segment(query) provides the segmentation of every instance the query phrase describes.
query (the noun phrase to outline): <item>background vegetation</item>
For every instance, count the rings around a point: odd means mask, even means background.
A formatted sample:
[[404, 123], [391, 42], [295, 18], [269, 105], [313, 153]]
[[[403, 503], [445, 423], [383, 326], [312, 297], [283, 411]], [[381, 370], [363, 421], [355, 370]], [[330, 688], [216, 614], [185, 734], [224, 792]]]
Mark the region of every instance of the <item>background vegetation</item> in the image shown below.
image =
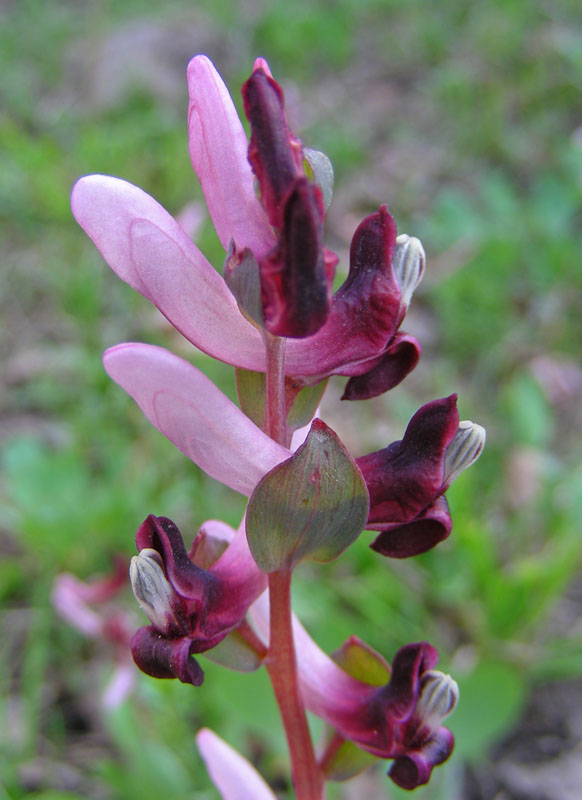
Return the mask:
[[[108, 648], [84, 640], [54, 614], [49, 599], [54, 576], [65, 570], [84, 578], [108, 572], [115, 554], [131, 555], [136, 527], [149, 512], [170, 515], [191, 536], [205, 519], [216, 516], [237, 524], [243, 500], [206, 477], [148, 425], [134, 405], [104, 374], [99, 358], [104, 347], [128, 339], [162, 344], [194, 361], [226, 391], [233, 393], [231, 369], [213, 363], [177, 337], [155, 310], [114, 276], [70, 216], [68, 193], [77, 176], [94, 171], [118, 175], [142, 186], [174, 214], [202, 197], [187, 154], [185, 65], [195, 52], [210, 54], [237, 98], [256, 54], [264, 55], [284, 86], [294, 129], [308, 145], [328, 152], [336, 168], [336, 189], [327, 229], [329, 244], [346, 258], [350, 237], [359, 219], [386, 201], [402, 230], [422, 237], [429, 259], [426, 280], [417, 293], [405, 327], [424, 344], [422, 364], [403, 386], [368, 404], [339, 404], [340, 383], [330, 385], [323, 414], [357, 455], [399, 438], [413, 410], [429, 399], [459, 390], [461, 415], [487, 425], [486, 455], [449, 492], [455, 526], [449, 540], [422, 558], [391, 564], [369, 551], [367, 533], [332, 567], [302, 567], [295, 592], [298, 611], [317, 640], [331, 651], [354, 631], [389, 658], [402, 643], [427, 638], [440, 649], [443, 667], [458, 676], [463, 701], [450, 722], [457, 736], [457, 754], [417, 798], [464, 798], [463, 763], [480, 764], [492, 746], [516, 726], [528, 693], [544, 681], [581, 674], [580, 579], [582, 374], [580, 370], [582, 124], [580, 96], [582, 12], [578, 0], [492, 2], [365, 0], [156, 2], [152, 0], [6, 0], [0, 4], [0, 232], [2, 251], [0, 570], [1, 799], [215, 799], [194, 744], [193, 731], [208, 724], [252, 758], [284, 797], [287, 756], [264, 674], [238, 675], [205, 662], [206, 682], [197, 690], [140, 676], [129, 700], [114, 712], [103, 712], [99, 698], [113, 667]], [[336, 797], [401, 797], [379, 770], [329, 793]], [[224, 256], [207, 221], [198, 241], [218, 268]]]

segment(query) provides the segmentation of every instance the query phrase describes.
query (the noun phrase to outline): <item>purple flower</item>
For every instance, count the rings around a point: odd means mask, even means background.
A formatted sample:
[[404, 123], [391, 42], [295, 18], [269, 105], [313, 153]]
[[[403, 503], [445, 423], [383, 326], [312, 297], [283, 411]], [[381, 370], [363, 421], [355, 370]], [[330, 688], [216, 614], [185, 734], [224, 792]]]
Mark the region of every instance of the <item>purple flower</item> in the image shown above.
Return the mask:
[[[226, 87], [206, 56], [196, 56], [187, 67], [190, 95], [188, 130], [190, 154], [220, 241], [234, 264], [248, 251], [259, 265], [264, 322], [274, 332], [305, 336], [287, 342], [285, 373], [308, 386], [334, 373], [350, 377], [343, 398], [361, 399], [380, 394], [400, 382], [417, 363], [421, 349], [414, 338], [398, 331], [413, 291], [421, 277], [425, 258], [417, 240], [396, 236], [394, 222], [384, 207], [361, 223], [352, 240], [349, 276], [328, 304], [327, 295], [335, 260], [323, 246], [321, 229], [323, 214], [319, 189], [304, 176], [299, 144], [288, 132], [279, 93], [264, 61], [259, 60], [246, 91], [254, 138], [250, 153], [257, 175], [265, 208], [256, 196], [246, 136]], [[178, 224], [151, 196], [123, 180], [101, 175], [81, 177], [72, 192], [72, 212], [117, 275], [151, 301], [188, 340], [210, 355], [238, 367], [256, 371], [265, 371], [264, 345], [259, 329], [245, 318], [228, 286]], [[269, 106], [268, 125], [261, 126], [250, 102], [250, 88], [260, 86], [258, 109]]]
[[384, 449], [355, 460], [366, 480], [370, 496], [370, 510], [367, 528], [382, 532], [371, 546], [383, 555], [395, 558], [403, 558], [419, 554], [433, 547], [449, 535], [452, 523], [444, 493], [456, 476], [479, 457], [485, 441], [485, 430], [480, 426], [464, 420], [460, 424], [456, 403], [457, 396], [453, 395], [424, 405], [412, 418], [401, 441], [394, 442]]
[[130, 570], [131, 583], [137, 600], [153, 625], [137, 630], [131, 642], [132, 654], [137, 665], [146, 673], [156, 678], [174, 678], [198, 686], [203, 682], [203, 671], [191, 655], [208, 651], [218, 644], [241, 623], [250, 605], [266, 587], [266, 579], [253, 562], [247, 547], [243, 525], [226, 551], [206, 570], [194, 563], [199, 542], [195, 541], [191, 559], [186, 551], [180, 532], [170, 519], [150, 515], [139, 528], [135, 539], [140, 554], [132, 559]]
[[[334, 727], [341, 737], [380, 758], [394, 760], [388, 774], [401, 787], [411, 789], [428, 782], [433, 768], [442, 763], [451, 755], [455, 738], [440, 722], [454, 710], [458, 697], [458, 687], [452, 678], [434, 669], [438, 661], [438, 651], [426, 642], [406, 645], [397, 652], [390, 669], [381, 657], [355, 637], [347, 641], [348, 648], [359, 648], [366, 651], [364, 660], [357, 658], [356, 663], [360, 665], [371, 655], [379, 664], [383, 664], [388, 679], [386, 684], [378, 686], [354, 677], [320, 649], [295, 617], [292, 630], [296, 645], [301, 693], [307, 708]], [[262, 596], [251, 607], [250, 616], [260, 635], [268, 639], [269, 611], [267, 602]]]

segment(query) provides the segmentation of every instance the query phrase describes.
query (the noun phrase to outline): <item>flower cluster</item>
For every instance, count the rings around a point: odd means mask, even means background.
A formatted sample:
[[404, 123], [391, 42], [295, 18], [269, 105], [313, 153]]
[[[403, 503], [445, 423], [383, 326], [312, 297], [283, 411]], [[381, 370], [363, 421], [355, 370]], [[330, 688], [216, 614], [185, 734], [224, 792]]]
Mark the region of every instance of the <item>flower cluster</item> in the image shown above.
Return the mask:
[[[236, 533], [217, 520], [204, 524], [189, 552], [172, 520], [150, 515], [138, 530], [130, 574], [135, 597], [152, 624], [136, 632], [130, 645], [136, 665], [150, 675], [200, 685], [204, 675], [193, 655], [213, 651], [235, 669], [243, 650], [257, 668], [269, 652], [269, 602], [260, 597], [273, 575], [288, 573], [305, 557], [327, 562], [342, 552], [365, 528], [379, 532], [371, 547], [384, 556], [401, 559], [427, 551], [449, 535], [452, 524], [444, 493], [452, 481], [479, 456], [485, 440], [482, 427], [459, 419], [455, 395], [429, 402], [413, 416], [402, 438], [373, 453], [353, 458], [326, 425], [317, 418], [310, 426], [321, 392], [311, 390], [332, 374], [348, 377], [342, 399], [362, 401], [397, 386], [419, 361], [420, 345], [400, 328], [425, 266], [424, 250], [416, 238], [397, 234], [394, 220], [384, 205], [364, 219], [352, 235], [348, 278], [333, 295], [331, 288], [338, 257], [324, 246], [324, 220], [331, 194], [332, 170], [325, 155], [308, 149], [289, 130], [282, 91], [262, 58], [241, 90], [251, 133], [249, 142], [224, 83], [207, 57], [197, 55], [188, 66], [188, 136], [191, 159], [225, 255], [222, 278], [172, 216], [144, 191], [120, 179], [101, 175], [81, 177], [72, 191], [72, 212], [116, 274], [153, 303], [179, 332], [197, 348], [251, 376], [259, 411], [252, 412], [239, 385], [240, 409], [190, 363], [157, 346], [123, 343], [105, 351], [104, 366], [109, 375], [134, 399], [150, 422], [206, 473], [250, 498], [247, 514]], [[348, 742], [369, 756], [394, 760], [389, 775], [399, 785], [410, 789], [428, 781], [433, 766], [442, 763], [453, 749], [452, 734], [440, 724], [457, 703], [456, 683], [434, 669], [438, 655], [428, 643], [406, 645], [395, 656], [391, 667], [354, 637], [334, 660], [323, 654], [295, 621], [299, 701], [334, 727], [336, 751]], [[225, 798], [234, 797], [238, 773], [257, 785], [254, 797], [271, 797], [270, 790], [245, 762], [210, 732], [199, 734], [200, 748]], [[349, 663], [355, 650], [383, 670], [383, 685], [354, 676]], [[337, 771], [338, 755], [332, 747], [317, 768], [325, 779]]]

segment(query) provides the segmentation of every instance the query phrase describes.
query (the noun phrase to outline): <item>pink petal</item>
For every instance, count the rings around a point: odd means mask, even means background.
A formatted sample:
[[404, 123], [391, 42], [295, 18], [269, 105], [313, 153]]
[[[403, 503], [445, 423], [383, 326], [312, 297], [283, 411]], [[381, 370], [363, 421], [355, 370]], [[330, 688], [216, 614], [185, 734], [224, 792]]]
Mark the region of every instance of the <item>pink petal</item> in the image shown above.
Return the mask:
[[203, 728], [196, 736], [196, 742], [211, 778], [221, 794], [224, 800], [277, 800], [274, 794], [260, 775], [248, 761], [208, 728]]
[[93, 638], [100, 636], [102, 631], [102, 621], [100, 616], [87, 605], [87, 585], [72, 575], [64, 573], [59, 575], [55, 578], [51, 598], [53, 606], [63, 619], [86, 636]]
[[243, 494], [249, 495], [264, 474], [290, 455], [290, 451], [277, 444], [252, 423], [206, 376], [193, 366], [162, 348], [145, 344], [125, 343], [107, 350], [104, 356], [104, 365], [107, 372], [138, 404], [149, 421], [187, 456], [212, 477]]
[[[320, 649], [294, 614], [293, 617], [293, 633], [296, 649], [301, 693], [307, 709], [341, 730], [344, 717], [353, 718], [353, 709], [363, 707], [367, 698], [373, 696], [377, 689], [350, 676]], [[249, 615], [255, 629], [263, 641], [268, 645], [269, 637], [269, 603], [268, 594], [264, 592], [249, 609]]]
[[127, 662], [121, 662], [117, 664], [111, 677], [107, 685], [104, 690], [101, 698], [103, 707], [108, 710], [112, 710], [120, 706], [128, 696], [134, 686], [137, 673], [136, 668], [131, 658], [128, 658]]
[[94, 242], [110, 266], [122, 279], [152, 302], [187, 339], [213, 357], [249, 369], [264, 370], [264, 347], [260, 334], [240, 313], [233, 297], [223, 280], [167, 211], [150, 196], [134, 185], [116, 178], [100, 175], [82, 177], [75, 185], [72, 194], [72, 207], [75, 218]]
[[189, 148], [193, 166], [202, 186], [209, 211], [219, 238], [226, 251], [232, 239], [238, 251], [249, 247], [258, 259], [274, 246], [275, 239], [264, 211], [254, 192], [254, 177], [247, 157], [248, 141], [227, 88], [210, 60], [205, 55], [198, 55], [190, 61], [187, 72], [190, 100], [188, 119]]

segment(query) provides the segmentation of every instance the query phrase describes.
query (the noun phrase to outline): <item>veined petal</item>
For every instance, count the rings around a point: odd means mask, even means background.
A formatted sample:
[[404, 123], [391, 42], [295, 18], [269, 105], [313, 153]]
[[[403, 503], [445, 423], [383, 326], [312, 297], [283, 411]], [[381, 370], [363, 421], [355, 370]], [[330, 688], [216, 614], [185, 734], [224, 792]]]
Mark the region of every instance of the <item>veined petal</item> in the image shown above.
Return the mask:
[[227, 251], [232, 239], [238, 251], [249, 247], [258, 259], [274, 246], [275, 239], [264, 210], [254, 192], [254, 177], [247, 156], [248, 141], [227, 88], [210, 60], [205, 55], [198, 55], [190, 61], [187, 72], [190, 101], [188, 116], [189, 149], [193, 167], [200, 181], [211, 217], [220, 240]]
[[221, 794], [224, 800], [276, 800], [276, 797], [263, 779], [251, 764], [242, 756], [208, 728], [203, 728], [196, 736], [196, 742], [211, 778]]
[[277, 444], [252, 423], [206, 376], [193, 366], [162, 348], [145, 344], [125, 343], [109, 349], [104, 355], [104, 365], [107, 372], [138, 404], [149, 421], [195, 463], [211, 476], [239, 492], [249, 495], [266, 472], [291, 455], [290, 451]]
[[123, 180], [103, 175], [90, 175], [82, 178], [75, 184], [72, 194], [72, 207], [75, 218], [94, 242], [109, 265], [122, 279], [152, 302], [187, 339], [208, 354], [225, 362], [259, 371], [265, 368], [264, 346], [259, 333], [240, 313], [234, 298], [222, 279], [169, 213], [150, 196], [139, 188]]

